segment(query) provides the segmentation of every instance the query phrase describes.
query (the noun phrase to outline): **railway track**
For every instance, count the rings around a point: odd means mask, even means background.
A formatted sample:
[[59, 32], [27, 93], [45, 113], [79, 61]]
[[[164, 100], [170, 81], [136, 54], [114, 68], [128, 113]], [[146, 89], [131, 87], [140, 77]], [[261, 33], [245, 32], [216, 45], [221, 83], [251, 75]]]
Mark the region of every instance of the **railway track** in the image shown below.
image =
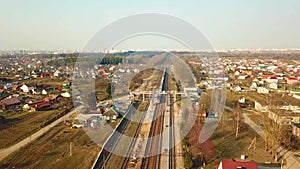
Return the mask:
[[[154, 119], [157, 119], [153, 121], [152, 120], [151, 127], [149, 134], [149, 138], [146, 148], [145, 153], [145, 157], [143, 158], [141, 168], [143, 169], [147, 169], [151, 168], [152, 169], [160, 169], [161, 159], [162, 138], [163, 134], [162, 134], [164, 126], [164, 115], [167, 97], [167, 95], [165, 94], [161, 94], [159, 99], [160, 103], [156, 106], [154, 115]], [[165, 72], [168, 70], [165, 70], [163, 76], [161, 91], [167, 91], [168, 89], [168, 74]]]
[[[131, 158], [130, 158], [132, 154], [132, 152], [137, 140], [135, 139], [133, 139], [133, 140], [130, 145], [130, 147], [126, 155], [126, 157], [125, 157], [121, 167], [122, 169], [126, 169], [127, 168]], [[143, 122], [146, 114], [145, 112], [140, 120], [137, 130], [135, 131], [134, 138], [137, 138], [143, 124]], [[156, 80], [158, 82], [159, 82], [161, 78], [162, 80], [163, 75], [159, 76], [158, 76]], [[150, 99], [149, 102], [148, 102], [146, 107], [148, 108], [150, 104]], [[160, 88], [160, 86], [159, 84], [156, 88], [156, 89]], [[153, 135], [153, 131], [149, 131], [152, 132]], [[152, 126], [153, 122], [151, 125]]]
[[154, 118], [156, 118], [156, 120], [151, 122], [151, 128], [149, 134], [150, 139], [148, 141], [146, 148], [145, 154], [145, 158], [143, 158], [141, 168], [145, 169], [149, 169], [149, 168], [153, 169], [157, 169], [160, 168], [160, 154], [162, 141], [160, 133], [162, 132], [163, 128], [163, 118], [164, 118], [162, 114], [164, 110], [164, 105], [162, 104], [158, 104], [160, 105], [157, 105]]
[[172, 95], [170, 95], [170, 122], [169, 127], [170, 125], [169, 132], [169, 147], [172, 147], [169, 150], [169, 169], [175, 169], [176, 167], [176, 156], [175, 143], [175, 139], [174, 122], [174, 108], [173, 103], [174, 105], [174, 99]]
[[[146, 147], [145, 152], [145, 156], [142, 160], [141, 168], [150, 169], [157, 169], [161, 168], [161, 164], [162, 134], [164, 127], [164, 114], [167, 98], [167, 94], [161, 94], [159, 97], [159, 102], [155, 107], [154, 116], [153, 114], [155, 120], [151, 122], [151, 127], [149, 133], [149, 138]], [[120, 140], [121, 136], [117, 137], [113, 137], [115, 140], [108, 140], [106, 144], [105, 143], [106, 148], [102, 150], [93, 168], [94, 169], [102, 169], [106, 167], [109, 160], [113, 154], [111, 153], [116, 147]], [[126, 156], [122, 162], [119, 168], [126, 169], [130, 162], [133, 150], [136, 143], [137, 139], [133, 139], [129, 146]], [[173, 112], [173, 107], [170, 103], [170, 114], [169, 124], [171, 131], [169, 137], [170, 137], [169, 141], [170, 147], [173, 147], [175, 141], [173, 125], [174, 121]], [[175, 160], [175, 148], [169, 149], [169, 168], [174, 169], [176, 165]], [[164, 73], [161, 77], [163, 77], [161, 91], [168, 91], [168, 74]], [[138, 138], [139, 133], [143, 124], [146, 113], [144, 113], [139, 121], [139, 124], [134, 134], [133, 138]], [[125, 121], [121, 128], [118, 132], [122, 135], [130, 124], [130, 120], [125, 118], [121, 121]], [[173, 103], [173, 99], [171, 95], [170, 102]], [[147, 107], [149, 106], [150, 102], [148, 102]], [[136, 108], [141, 103], [139, 102]]]
[[[135, 145], [140, 131], [143, 124], [144, 118], [145, 120], [146, 112], [144, 112], [140, 120], [136, 131], [135, 132], [133, 137], [136, 139], [132, 139], [132, 143], [131, 141], [130, 146], [126, 154], [126, 157], [125, 157], [121, 167], [121, 169], [125, 169], [127, 168], [131, 158], [130, 158], [133, 151], [133, 149]], [[147, 102], [146, 109], [149, 107], [150, 102], [151, 101]]]
[[120, 123], [115, 130], [118, 132], [113, 132], [112, 134], [104, 145], [100, 153], [99, 154], [97, 159], [94, 164], [92, 168], [95, 169], [101, 169], [105, 168], [106, 165], [110, 158], [111, 158], [112, 154], [111, 152], [113, 152], [121, 137], [124, 132], [130, 123], [129, 117], [133, 116], [136, 112], [136, 111], [140, 104], [140, 102], [136, 102], [132, 104], [132, 105], [128, 110], [128, 112], [124, 115], [128, 117], [124, 117]]

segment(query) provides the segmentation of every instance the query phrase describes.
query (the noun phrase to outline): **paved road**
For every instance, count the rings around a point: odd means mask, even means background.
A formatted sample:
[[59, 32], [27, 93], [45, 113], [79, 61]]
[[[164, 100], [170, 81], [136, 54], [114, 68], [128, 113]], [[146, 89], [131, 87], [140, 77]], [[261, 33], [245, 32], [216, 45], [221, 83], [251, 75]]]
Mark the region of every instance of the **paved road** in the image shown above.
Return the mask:
[[0, 161], [2, 160], [6, 157], [12, 153], [25, 146], [34, 140], [38, 138], [44, 134], [58, 124], [64, 121], [64, 119], [73, 113], [77, 110], [83, 107], [82, 105], [75, 110], [73, 110], [68, 113], [50, 124], [42, 128], [41, 129], [30, 136], [24, 139], [16, 144], [6, 148], [0, 150]]
[[[286, 159], [286, 165], [283, 166], [283, 169], [300, 169], [300, 160], [297, 159], [292, 152], [288, 151], [281, 147], [280, 146], [277, 150], [280, 155], [283, 155], [283, 158]], [[243, 121], [247, 124], [253, 129], [264, 139], [266, 139], [265, 136], [265, 134], [261, 126], [258, 125], [254, 122], [248, 117], [248, 114], [242, 113], [243, 117]], [[226, 106], [225, 108], [228, 110], [233, 111], [233, 109], [229, 107]]]

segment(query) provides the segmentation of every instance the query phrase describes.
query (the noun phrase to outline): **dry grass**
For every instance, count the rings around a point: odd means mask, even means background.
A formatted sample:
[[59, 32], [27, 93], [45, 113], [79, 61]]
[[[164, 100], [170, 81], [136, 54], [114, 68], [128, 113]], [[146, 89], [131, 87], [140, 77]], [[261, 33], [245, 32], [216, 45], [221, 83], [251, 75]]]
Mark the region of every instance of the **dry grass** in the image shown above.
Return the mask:
[[24, 112], [19, 114], [7, 115], [6, 118], [5, 123], [0, 124], [1, 129], [0, 132], [1, 137], [0, 138], [0, 148], [4, 148], [11, 145], [16, 143], [27, 137], [35, 132], [40, 129], [41, 124], [53, 118], [63, 111], [63, 109], [59, 110], [44, 111], [30, 112]]
[[143, 83], [145, 79], [147, 79], [152, 75], [155, 70], [156, 69], [152, 68], [150, 69], [146, 69], [140, 72], [131, 80], [129, 88], [130, 91], [133, 91], [140, 87]]
[[[202, 144], [198, 143], [199, 136], [202, 126], [199, 122], [195, 123], [193, 128], [190, 132], [188, 136], [189, 148], [193, 155], [194, 166], [195, 168], [200, 167], [203, 160], [208, 164], [205, 168], [209, 169], [211, 168], [215, 168], [215, 164], [217, 164], [220, 160], [225, 159], [239, 159], [242, 154], [248, 156], [247, 160], [254, 160], [262, 163], [268, 161], [273, 161], [272, 157], [264, 150], [264, 143], [263, 139], [259, 137], [255, 131], [250, 128], [247, 124], [241, 123], [240, 127], [240, 131], [237, 140], [235, 137], [235, 127], [236, 123], [233, 119], [232, 120], [233, 116], [231, 112], [224, 112], [223, 117], [222, 124], [219, 125], [209, 140]], [[255, 136], [257, 140], [256, 143], [256, 149], [252, 148], [248, 150], [248, 148]]]
[[[11, 155], [0, 163], [0, 168], [27, 168], [31, 169], [36, 168], [42, 169], [43, 168], [58, 168], [56, 169], [64, 168], [68, 168], [72, 169], [79, 168], [90, 168], [92, 165], [97, 155], [97, 153], [100, 149], [86, 134], [82, 129], [71, 129], [68, 127], [62, 125], [58, 125], [47, 133], [32, 143], [22, 148], [17, 152]], [[72, 156], [70, 156], [70, 141], [73, 145], [72, 152]]]

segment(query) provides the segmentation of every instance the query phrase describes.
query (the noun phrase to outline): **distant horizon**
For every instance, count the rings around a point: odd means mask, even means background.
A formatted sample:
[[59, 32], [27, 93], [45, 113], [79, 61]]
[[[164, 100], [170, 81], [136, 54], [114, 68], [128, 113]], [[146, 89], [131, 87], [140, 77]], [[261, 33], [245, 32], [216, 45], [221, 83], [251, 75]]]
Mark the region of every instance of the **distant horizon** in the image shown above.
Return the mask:
[[208, 52], [206, 53], [214, 52], [219, 53], [226, 52], [230, 53], [231, 52], [251, 52], [253, 53], [278, 52], [286, 53], [291, 52], [300, 52], [300, 48], [288, 49], [262, 49], [258, 48], [256, 49], [225, 49], [205, 50], [196, 50], [176, 49], [136, 49], [120, 50], [100, 51], [90, 51], [70, 50], [32, 50], [28, 49], [28, 50], [23, 49], [17, 50], [0, 50], [0, 57], [1, 55], [10, 54], [25, 54], [29, 55], [44, 54], [60, 54], [87, 53], [101, 53], [105, 54], [112, 53], [122, 53], [130, 51], [139, 52], [191, 52], [189, 53], [198, 52]]

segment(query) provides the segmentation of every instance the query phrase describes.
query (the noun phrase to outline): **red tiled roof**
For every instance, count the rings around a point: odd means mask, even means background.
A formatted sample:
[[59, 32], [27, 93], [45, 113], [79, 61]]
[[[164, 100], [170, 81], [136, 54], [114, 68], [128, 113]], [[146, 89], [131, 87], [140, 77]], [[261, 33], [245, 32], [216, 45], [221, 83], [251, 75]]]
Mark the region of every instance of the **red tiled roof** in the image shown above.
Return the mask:
[[11, 88], [16, 89], [20, 86], [19, 85], [15, 85]]
[[268, 79], [279, 79], [275, 76], [273, 76]]
[[37, 103], [36, 108], [41, 108], [51, 106], [51, 104], [50, 103], [43, 102], [43, 103], [38, 104]]
[[8, 105], [12, 105], [22, 103], [16, 98], [8, 98], [10, 99], [5, 99], [1, 100], [2, 104], [3, 102], [4, 104], [10, 106]]
[[252, 161], [244, 162], [232, 160], [222, 160], [220, 164], [222, 163], [222, 169], [238, 169], [236, 168], [241, 167], [243, 169], [258, 169], [258, 166], [256, 162]]
[[50, 106], [52, 105], [48, 102], [43, 101], [45, 100], [41, 100], [36, 102], [30, 103], [29, 102], [29, 106], [33, 108], [40, 108]]
[[263, 74], [262, 79], [267, 79], [272, 76], [270, 75], [264, 75]]
[[289, 78], [287, 79], [289, 80], [297, 80], [297, 78], [291, 77]]

